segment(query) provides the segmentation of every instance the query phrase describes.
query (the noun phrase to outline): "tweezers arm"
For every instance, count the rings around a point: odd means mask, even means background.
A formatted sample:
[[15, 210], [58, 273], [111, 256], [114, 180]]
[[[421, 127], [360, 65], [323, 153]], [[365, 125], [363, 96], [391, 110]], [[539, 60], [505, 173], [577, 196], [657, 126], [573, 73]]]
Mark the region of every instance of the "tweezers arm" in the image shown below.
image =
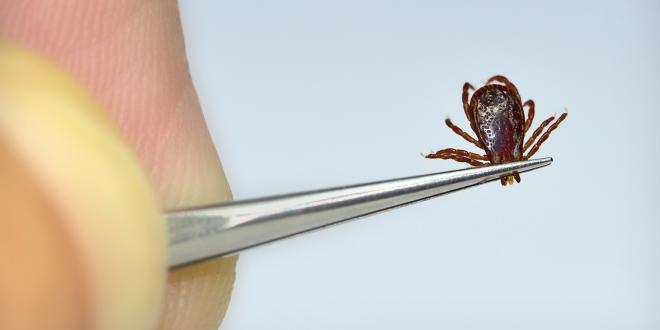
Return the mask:
[[497, 179], [515, 172], [525, 172], [548, 165], [552, 162], [551, 158], [540, 159], [483, 167], [396, 179], [351, 186], [229, 203], [206, 207], [172, 212], [166, 214], [169, 238], [168, 263], [171, 268], [213, 257], [229, 255], [259, 245], [366, 215], [437, 196]]

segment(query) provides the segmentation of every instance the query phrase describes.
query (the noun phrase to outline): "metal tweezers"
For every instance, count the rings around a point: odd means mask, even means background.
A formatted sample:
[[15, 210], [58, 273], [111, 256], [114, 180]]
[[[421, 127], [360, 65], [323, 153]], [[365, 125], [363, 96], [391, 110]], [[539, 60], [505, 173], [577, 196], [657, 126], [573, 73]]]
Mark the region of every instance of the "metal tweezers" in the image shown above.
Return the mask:
[[168, 266], [172, 268], [202, 261], [206, 259], [234, 254], [253, 247], [338, 223], [471, 187], [483, 184], [517, 172], [522, 173], [552, 164], [552, 157], [524, 161], [401, 178], [349, 186], [240, 201], [169, 212], [165, 214], [168, 230], [169, 245], [168, 250]]

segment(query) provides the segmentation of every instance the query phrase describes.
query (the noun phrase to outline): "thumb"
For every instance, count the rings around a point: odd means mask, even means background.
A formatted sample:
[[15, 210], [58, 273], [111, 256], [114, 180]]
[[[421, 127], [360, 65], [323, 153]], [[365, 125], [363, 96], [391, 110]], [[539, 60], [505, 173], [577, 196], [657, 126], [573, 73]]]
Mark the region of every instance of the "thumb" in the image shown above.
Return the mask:
[[165, 234], [154, 194], [137, 162], [121, 141], [105, 115], [74, 81], [48, 63], [25, 51], [0, 42], [0, 183], [0, 211], [3, 215], [0, 237], [0, 329], [146, 329], [155, 323], [160, 309], [165, 278]]

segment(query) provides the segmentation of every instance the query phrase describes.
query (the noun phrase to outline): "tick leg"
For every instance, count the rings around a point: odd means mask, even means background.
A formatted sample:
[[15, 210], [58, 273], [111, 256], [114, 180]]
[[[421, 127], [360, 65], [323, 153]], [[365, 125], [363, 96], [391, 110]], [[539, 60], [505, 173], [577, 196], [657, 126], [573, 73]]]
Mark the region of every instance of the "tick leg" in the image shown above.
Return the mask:
[[559, 125], [567, 116], [568, 114], [565, 112], [551, 125], [536, 143], [525, 157], [525, 159], [528, 159], [534, 155], [538, 150], [542, 144], [544, 142], [548, 139], [552, 131], [554, 131]]
[[446, 125], [453, 131], [457, 134], [459, 135], [469, 142], [481, 149], [485, 149], [482, 143], [468, 134], [459, 127], [452, 123], [452, 122], [448, 117], [445, 121]]
[[537, 137], [541, 134], [543, 130], [555, 117], [551, 116], [540, 124], [538, 128], [533, 132], [532, 136], [528, 139], [523, 148], [523, 152], [527, 151], [532, 144], [533, 144]]
[[[481, 155], [474, 153], [468, 151], [450, 148], [446, 148], [448, 149], [443, 149], [435, 152], [435, 153], [429, 155], [444, 155], [448, 154], [453, 155], [469, 158], [473, 160], [482, 161], [488, 161], [488, 159], [486, 155]], [[428, 155], [425, 157], [429, 158]]]
[[470, 83], [466, 82], [463, 86], [462, 101], [465, 113], [467, 118], [471, 121], [472, 116], [469, 112], [469, 94], [470, 90], [474, 91], [474, 88]]
[[519, 184], [520, 182], [520, 177], [518, 173], [514, 173], [513, 175], [507, 176], [500, 178], [501, 184], [503, 186], [509, 185], [513, 185], [514, 178]]
[[528, 131], [531, 126], [535, 113], [535, 105], [534, 101], [530, 99], [531, 100], [527, 100], [523, 105], [523, 109], [525, 106], [529, 106], [527, 118], [525, 123], [524, 130], [525, 134]]
[[[478, 135], [476, 124], [474, 117], [469, 108], [469, 94], [470, 90], [474, 91], [474, 88], [470, 83], [466, 82], [463, 86], [462, 101], [464, 109], [465, 114], [467, 118], [474, 133]], [[484, 147], [479, 147], [482, 148]]]
[[518, 174], [517, 172], [513, 174], [514, 177], [517, 182], [519, 183], [521, 182], [521, 178], [519, 174], [519, 172]]
[[487, 80], [486, 84], [488, 84], [494, 81], [502, 83], [509, 88], [514, 91], [518, 99], [520, 99], [520, 96], [518, 91], [516, 87], [507, 78], [501, 75], [495, 75]]
[[486, 165], [486, 164], [470, 158], [457, 155], [453, 154], [439, 154], [435, 153], [437, 154], [430, 154], [425, 156], [426, 158], [433, 159], [437, 158], [440, 159], [451, 159], [456, 161], [459, 162], [469, 163], [470, 165], [477, 166], [482, 166]]

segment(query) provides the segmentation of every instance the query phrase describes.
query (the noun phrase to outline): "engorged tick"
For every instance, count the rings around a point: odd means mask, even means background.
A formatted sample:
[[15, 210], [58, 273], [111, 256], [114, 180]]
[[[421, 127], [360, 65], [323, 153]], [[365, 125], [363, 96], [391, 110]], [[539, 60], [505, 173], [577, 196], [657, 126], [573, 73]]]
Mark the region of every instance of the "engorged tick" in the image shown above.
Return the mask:
[[[536, 143], [529, 149], [540, 134], [556, 118], [552, 116], [542, 122], [529, 139], [523, 144], [524, 136], [531, 126], [535, 111], [535, 105], [533, 100], [528, 100], [523, 103], [516, 87], [505, 76], [497, 75], [492, 77], [469, 97], [470, 90], [474, 90], [473, 86], [466, 82], [463, 87], [462, 99], [464, 110], [472, 130], [476, 134], [477, 140], [450, 121], [449, 117], [445, 121], [446, 125], [457, 134], [484, 151], [487, 155], [481, 155], [463, 150], [459, 150], [451, 148], [441, 150], [425, 156], [427, 158], [452, 159], [456, 161], [468, 163], [474, 166], [482, 166], [488, 164], [499, 164], [528, 159], [536, 153], [542, 144], [567, 116], [566, 112], [554, 121]], [[517, 182], [521, 181], [519, 173], [501, 178], [501, 185], [513, 184], [514, 177]], [[526, 120], [523, 108], [528, 107], [528, 114]], [[528, 154], [524, 154], [529, 148]]]

